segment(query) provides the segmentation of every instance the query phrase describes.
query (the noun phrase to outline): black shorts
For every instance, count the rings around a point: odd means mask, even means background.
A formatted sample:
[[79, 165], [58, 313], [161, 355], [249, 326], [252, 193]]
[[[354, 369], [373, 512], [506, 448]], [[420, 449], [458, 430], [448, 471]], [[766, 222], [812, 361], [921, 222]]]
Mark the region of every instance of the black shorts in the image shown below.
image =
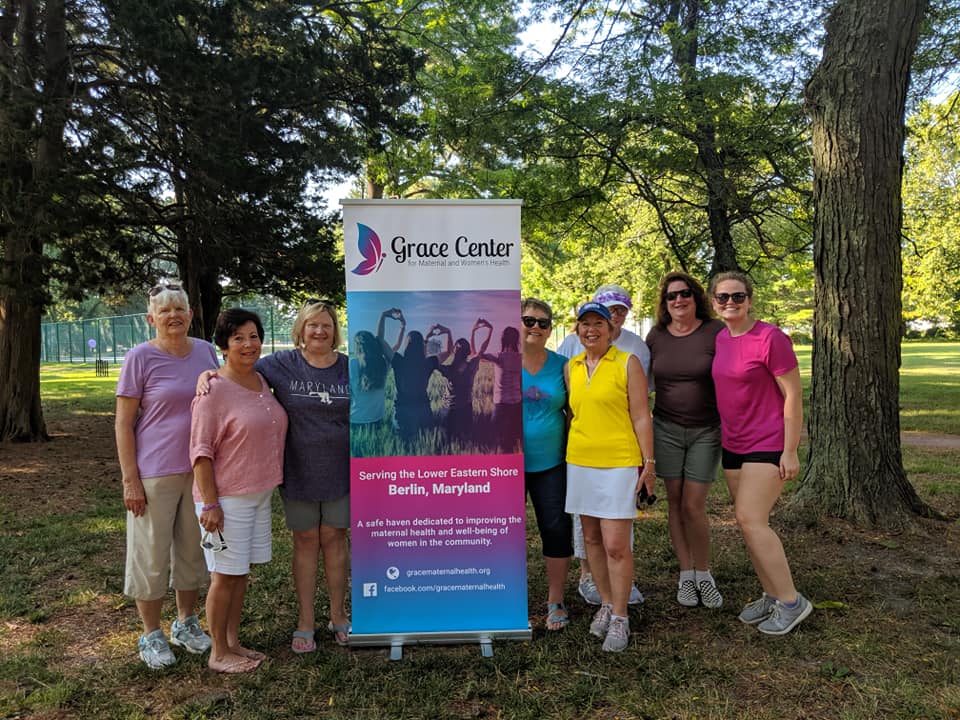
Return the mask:
[[761, 451], [742, 454], [735, 453], [723, 448], [722, 451], [722, 459], [721, 463], [724, 470], [737, 470], [741, 469], [744, 463], [767, 463], [779, 467], [782, 453], [782, 451]]

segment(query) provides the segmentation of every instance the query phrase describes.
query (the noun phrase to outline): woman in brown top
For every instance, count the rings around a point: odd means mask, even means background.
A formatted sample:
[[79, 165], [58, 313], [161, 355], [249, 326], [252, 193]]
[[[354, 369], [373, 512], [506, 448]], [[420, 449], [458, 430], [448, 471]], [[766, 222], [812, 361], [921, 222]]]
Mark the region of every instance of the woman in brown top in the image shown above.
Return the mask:
[[705, 506], [711, 484], [716, 479], [721, 454], [720, 425], [711, 371], [717, 333], [724, 327], [722, 322], [712, 318], [704, 289], [695, 279], [683, 272], [672, 272], [666, 275], [660, 286], [656, 325], [645, 338], [651, 353], [651, 370], [655, 392], [653, 416], [657, 475], [663, 479], [668, 496], [668, 524], [672, 545], [681, 566], [677, 599], [683, 606], [718, 608], [722, 605], [722, 597], [709, 570], [710, 528]]

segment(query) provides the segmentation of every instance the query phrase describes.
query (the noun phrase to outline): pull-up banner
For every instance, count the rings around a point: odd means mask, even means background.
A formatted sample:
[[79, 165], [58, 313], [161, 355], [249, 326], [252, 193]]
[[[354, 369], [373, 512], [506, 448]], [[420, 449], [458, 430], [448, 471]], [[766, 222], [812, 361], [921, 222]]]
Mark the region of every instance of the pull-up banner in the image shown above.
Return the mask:
[[520, 332], [520, 201], [454, 201], [344, 200], [343, 204], [351, 394], [351, 508], [352, 624], [350, 645], [399, 645], [418, 642], [488, 642], [495, 638], [529, 639], [526, 580], [525, 497], [523, 477]]

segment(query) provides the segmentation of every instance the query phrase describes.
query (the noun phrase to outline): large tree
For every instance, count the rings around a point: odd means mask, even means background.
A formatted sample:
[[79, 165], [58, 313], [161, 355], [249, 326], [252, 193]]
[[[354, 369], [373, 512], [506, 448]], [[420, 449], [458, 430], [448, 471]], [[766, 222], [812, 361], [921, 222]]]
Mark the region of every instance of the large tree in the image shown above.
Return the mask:
[[140, 232], [153, 238], [153, 255], [175, 265], [195, 308], [194, 334], [210, 337], [223, 295], [263, 291], [285, 298], [304, 291], [335, 296], [342, 291], [342, 267], [337, 258], [335, 222], [316, 213], [309, 195], [330, 176], [353, 170], [370, 148], [379, 148], [384, 130], [409, 131], [411, 123], [403, 111], [418, 62], [417, 54], [387, 31], [392, 16], [376, 12], [366, 3], [337, 4], [324, 7], [244, 0], [215, 4], [190, 0], [102, 0], [110, 40], [111, 78], [93, 90], [99, 109], [111, 121], [98, 125], [88, 144], [102, 147], [104, 176], [111, 172], [112, 193], [128, 214], [150, 218], [153, 224]]
[[47, 435], [41, 408], [39, 385], [40, 321], [46, 298], [44, 248], [57, 230], [63, 198], [61, 194], [64, 159], [64, 129], [66, 125], [69, 87], [65, 5], [63, 1], [11, 0], [2, 4], [0, 19], [0, 248], [3, 257], [0, 266], [0, 441], [44, 439]]
[[806, 97], [813, 122], [815, 303], [809, 458], [797, 501], [824, 512], [867, 525], [902, 523], [907, 514], [928, 512], [905, 477], [901, 456], [899, 410], [900, 344], [903, 332], [901, 309], [901, 181], [903, 169], [904, 114], [912, 58], [925, 5], [924, 0], [839, 0], [827, 19], [823, 59], [806, 86]]
[[403, 110], [420, 57], [387, 30], [381, 10], [363, 1], [322, 5], [252, 0], [213, 3], [195, 0], [0, 0], [0, 314], [0, 441], [45, 439], [39, 392], [40, 321], [53, 281], [67, 297], [119, 287], [143, 289], [159, 276], [181, 275], [196, 312], [195, 334], [209, 336], [224, 292], [266, 291], [283, 297], [306, 292], [338, 292], [342, 287], [334, 219], [315, 212], [312, 203], [326, 181], [358, 168], [359, 160], [380, 146], [385, 129], [408, 129], [413, 122]]
[[748, 0], [657, 0], [613, 6], [588, 0], [548, 2], [550, 16], [569, 31], [550, 61], [564, 89], [538, 98], [547, 107], [550, 128], [536, 166], [562, 166], [570, 179], [547, 203], [562, 201], [579, 217], [605, 228], [604, 216], [623, 208], [625, 195], [649, 205], [656, 213], [662, 235], [679, 265], [698, 274], [747, 267], [806, 248], [808, 241], [808, 163], [804, 148], [807, 138], [800, 101], [799, 79], [805, 66], [817, 4], [788, 2], [771, 5]]

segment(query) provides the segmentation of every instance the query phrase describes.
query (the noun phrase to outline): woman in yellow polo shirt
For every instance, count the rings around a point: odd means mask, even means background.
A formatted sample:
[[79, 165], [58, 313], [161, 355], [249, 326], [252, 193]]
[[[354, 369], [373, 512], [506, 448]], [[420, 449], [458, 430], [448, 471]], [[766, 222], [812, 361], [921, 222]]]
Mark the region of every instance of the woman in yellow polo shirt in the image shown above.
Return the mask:
[[612, 325], [610, 311], [600, 303], [587, 302], [578, 311], [576, 332], [586, 351], [570, 359], [565, 371], [572, 416], [566, 454], [568, 472], [566, 512], [581, 514], [587, 556], [601, 597], [601, 605], [590, 625], [590, 633], [604, 639], [603, 651], [621, 652], [629, 642], [627, 604], [634, 574], [634, 561], [631, 549], [631, 527], [636, 514], [636, 495], [644, 484], [651, 495], [655, 482], [652, 424], [648, 404], [648, 384], [640, 362], [634, 355], [617, 349], [611, 342]]

